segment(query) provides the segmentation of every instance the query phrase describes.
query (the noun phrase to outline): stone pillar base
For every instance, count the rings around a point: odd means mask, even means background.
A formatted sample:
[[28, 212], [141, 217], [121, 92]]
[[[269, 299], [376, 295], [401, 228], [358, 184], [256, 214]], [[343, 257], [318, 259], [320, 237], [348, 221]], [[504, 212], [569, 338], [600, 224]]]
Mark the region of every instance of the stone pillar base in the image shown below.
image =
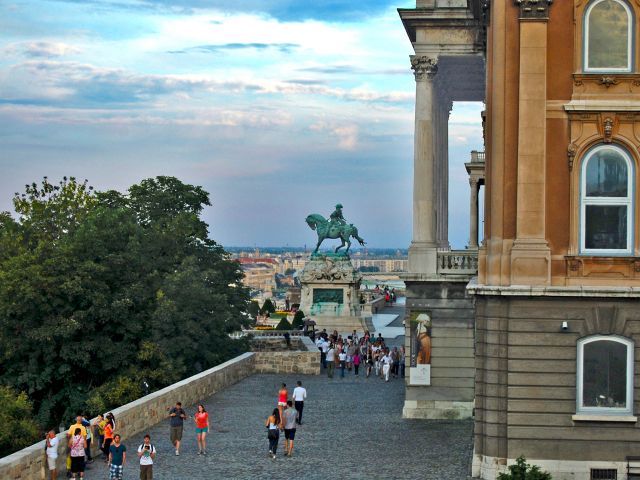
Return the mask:
[[473, 410], [474, 406], [473, 402], [466, 402], [442, 400], [406, 400], [403, 409], [403, 418], [412, 419], [428, 419], [459, 420], [473, 418]]
[[437, 277], [437, 245], [433, 244], [415, 242], [410, 245], [408, 253], [408, 272], [413, 273], [422, 274], [426, 276]]
[[542, 239], [517, 239], [514, 243], [511, 252], [511, 285], [550, 285], [550, 272], [551, 266], [550, 249], [547, 242]]

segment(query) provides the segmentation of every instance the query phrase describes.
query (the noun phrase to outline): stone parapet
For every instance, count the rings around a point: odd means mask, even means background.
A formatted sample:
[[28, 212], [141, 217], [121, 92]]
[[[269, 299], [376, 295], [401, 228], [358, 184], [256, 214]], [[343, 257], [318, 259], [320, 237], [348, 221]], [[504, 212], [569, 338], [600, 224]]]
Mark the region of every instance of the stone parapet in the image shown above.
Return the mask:
[[293, 374], [316, 375], [320, 375], [320, 353], [316, 348], [316, 352], [255, 352], [255, 373], [264, 374]]

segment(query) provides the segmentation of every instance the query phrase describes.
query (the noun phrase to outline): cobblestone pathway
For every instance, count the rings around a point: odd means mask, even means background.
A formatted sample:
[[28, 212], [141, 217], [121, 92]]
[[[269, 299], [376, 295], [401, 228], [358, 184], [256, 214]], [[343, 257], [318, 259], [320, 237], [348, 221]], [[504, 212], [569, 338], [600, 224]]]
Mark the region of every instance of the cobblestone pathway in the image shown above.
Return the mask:
[[[198, 456], [193, 421], [186, 422], [181, 455], [176, 457], [169, 441], [168, 422], [154, 426], [149, 432], [158, 451], [153, 479], [187, 480], [192, 479], [340, 479], [391, 479], [466, 480], [470, 471], [472, 422], [402, 420], [401, 413], [404, 393], [402, 380], [392, 380], [388, 384], [376, 378], [356, 378], [352, 374], [343, 378], [328, 379], [324, 376], [293, 376], [255, 375], [205, 400], [205, 406], [210, 413], [213, 432], [208, 438], [208, 453], [206, 457]], [[284, 436], [282, 434], [275, 461], [267, 457], [268, 444], [264, 421], [274, 406], [279, 384], [283, 381], [292, 387], [299, 378], [309, 392], [301, 425], [297, 431], [293, 458], [283, 457]], [[130, 454], [125, 470], [125, 480], [139, 477], [138, 463], [133, 452], [142, 441], [142, 434], [125, 442]], [[85, 476], [88, 480], [108, 478], [105, 466], [97, 459]], [[189, 406], [186, 411], [192, 416], [195, 407]]]

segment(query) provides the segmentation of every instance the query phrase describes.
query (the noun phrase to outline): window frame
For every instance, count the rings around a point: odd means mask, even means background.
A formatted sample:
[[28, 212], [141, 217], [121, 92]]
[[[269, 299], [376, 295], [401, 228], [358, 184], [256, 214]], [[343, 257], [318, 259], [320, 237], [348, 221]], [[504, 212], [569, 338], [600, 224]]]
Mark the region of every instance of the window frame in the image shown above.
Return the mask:
[[[582, 158], [580, 177], [580, 224], [579, 231], [580, 253], [584, 255], [601, 256], [632, 256], [635, 249], [634, 241], [635, 217], [635, 163], [630, 153], [624, 148], [616, 144], [608, 143], [600, 143], [587, 151]], [[587, 205], [606, 206], [627, 206], [627, 249], [600, 249], [586, 248], [586, 209]], [[598, 151], [612, 149], [620, 153], [627, 165], [627, 197], [586, 197], [586, 185], [587, 177], [586, 173], [589, 162]]]
[[627, 13], [628, 20], [627, 67], [619, 68], [608, 67], [604, 68], [589, 67], [589, 30], [590, 28], [589, 19], [594, 7], [606, 0], [594, 0], [587, 6], [583, 19], [583, 71], [586, 73], [630, 73], [634, 71], [634, 63], [635, 53], [634, 49], [635, 33], [635, 17], [633, 11], [625, 0], [612, 0], [622, 5]]
[[[633, 340], [625, 337], [614, 335], [594, 335], [577, 340], [577, 366], [576, 389], [576, 414], [590, 414], [620, 416], [628, 416], [633, 415], [634, 373], [634, 352], [635, 346]], [[626, 408], [597, 407], [582, 407], [583, 401], [584, 346], [597, 341], [608, 341], [620, 343], [626, 346], [627, 350], [626, 395]]]

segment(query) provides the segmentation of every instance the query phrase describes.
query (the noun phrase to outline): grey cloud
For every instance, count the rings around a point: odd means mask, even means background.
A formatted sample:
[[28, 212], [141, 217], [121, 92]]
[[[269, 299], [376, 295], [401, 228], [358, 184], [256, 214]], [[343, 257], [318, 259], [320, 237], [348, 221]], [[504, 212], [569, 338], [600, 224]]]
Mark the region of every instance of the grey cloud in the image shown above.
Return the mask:
[[168, 51], [167, 53], [176, 54], [184, 54], [192, 52], [197, 53], [218, 53], [228, 51], [247, 50], [251, 49], [258, 50], [263, 50], [274, 49], [284, 53], [288, 53], [300, 46], [299, 44], [287, 43], [227, 43], [225, 44], [220, 44], [202, 45], [191, 47], [184, 49]]
[[41, 41], [35, 41], [31, 42], [27, 42], [13, 43], [2, 49], [3, 52], [7, 54], [16, 54], [31, 58], [51, 58], [62, 57], [67, 55], [80, 53], [82, 50], [74, 46], [59, 42]]

